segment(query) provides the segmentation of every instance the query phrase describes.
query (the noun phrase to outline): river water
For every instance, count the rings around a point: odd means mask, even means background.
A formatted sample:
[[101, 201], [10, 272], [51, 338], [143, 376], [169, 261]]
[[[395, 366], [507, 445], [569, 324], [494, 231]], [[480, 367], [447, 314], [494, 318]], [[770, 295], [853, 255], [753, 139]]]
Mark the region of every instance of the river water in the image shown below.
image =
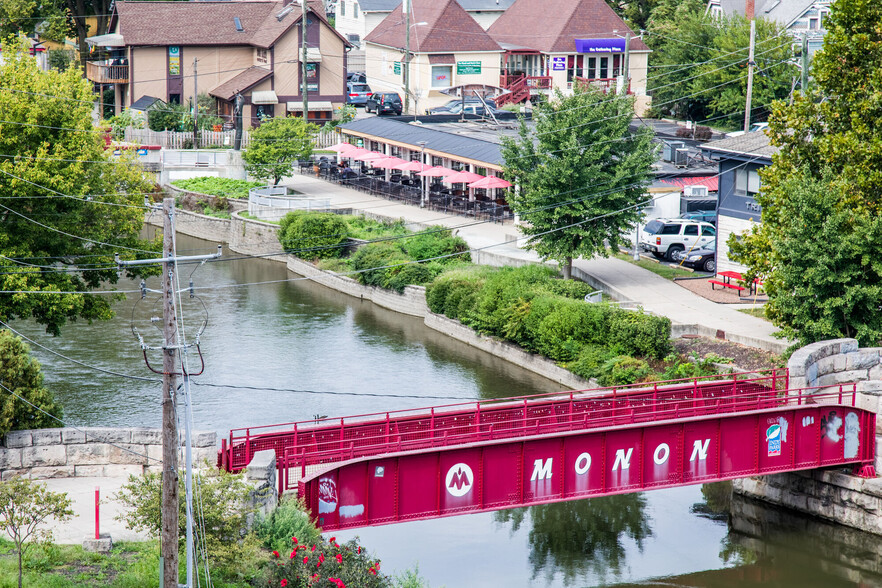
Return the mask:
[[[674, 586], [882, 586], [879, 539], [756, 505], [735, 510], [751, 513], [749, 519], [729, 519], [725, 488], [715, 486], [683, 488], [339, 532], [338, 539], [356, 536], [382, 559], [386, 574], [416, 566], [433, 587]], [[226, 253], [224, 261], [184, 267], [182, 281], [194, 280], [196, 299], [184, 294], [185, 331], [190, 342], [206, 320], [199, 342], [206, 368], [193, 385], [194, 422], [197, 430], [214, 430], [224, 437], [231, 428], [442, 404], [464, 399], [534, 394], [561, 390], [557, 384], [427, 329], [421, 320], [400, 315], [303, 280], [294, 280], [281, 263]], [[33, 340], [32, 350], [43, 365], [45, 380], [63, 406], [67, 423], [80, 426], [160, 426], [158, 377], [147, 369], [132, 328], [150, 345], [161, 341], [149, 318], [158, 314], [155, 293], [142, 300], [138, 294], [118, 303], [114, 320], [90, 324], [79, 322], [62, 327], [62, 336], [53, 338], [32, 322], [18, 321], [12, 327]], [[214, 252], [214, 244], [180, 235], [177, 246], [181, 255]], [[199, 355], [192, 353], [191, 371], [198, 371]], [[147, 357], [156, 366], [162, 361], [154, 351]], [[119, 289], [138, 289], [133, 282], [123, 282]], [[159, 278], [152, 278], [147, 287], [157, 287]]]

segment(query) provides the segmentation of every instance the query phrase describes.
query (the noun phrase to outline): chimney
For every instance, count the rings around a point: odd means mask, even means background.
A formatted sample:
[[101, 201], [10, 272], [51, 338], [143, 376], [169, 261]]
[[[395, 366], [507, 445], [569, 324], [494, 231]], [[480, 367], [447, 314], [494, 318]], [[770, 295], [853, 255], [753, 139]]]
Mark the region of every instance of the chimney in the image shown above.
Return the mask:
[[748, 21], [754, 20], [755, 16], [755, 0], [745, 0], [746, 3], [745, 8], [745, 15]]

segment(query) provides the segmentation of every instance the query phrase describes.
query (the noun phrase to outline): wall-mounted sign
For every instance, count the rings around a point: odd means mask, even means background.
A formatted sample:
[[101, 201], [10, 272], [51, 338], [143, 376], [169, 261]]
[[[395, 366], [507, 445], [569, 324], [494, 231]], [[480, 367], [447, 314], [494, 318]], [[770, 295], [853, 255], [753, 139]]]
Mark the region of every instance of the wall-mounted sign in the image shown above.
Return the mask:
[[459, 61], [455, 63], [457, 68], [456, 71], [457, 75], [470, 75], [481, 74], [482, 68], [482, 63], [479, 61]]
[[319, 83], [307, 83], [307, 90], [308, 92], [317, 93], [319, 89], [318, 84]]
[[566, 57], [560, 56], [562, 57], [552, 57], [552, 70], [557, 71], [562, 71], [566, 70]]
[[316, 79], [317, 73], [317, 63], [306, 63], [306, 70], [307, 80], [312, 80]]
[[624, 53], [625, 49], [625, 39], [621, 38], [613, 38], [609, 39], [575, 39], [576, 52], [581, 53]]
[[402, 66], [401, 62], [395, 61], [397, 62], [393, 62], [393, 74], [396, 75], [401, 75], [402, 73]]
[[176, 46], [168, 46], [168, 74], [171, 76], [176, 76], [181, 75], [180, 66], [180, 47]]

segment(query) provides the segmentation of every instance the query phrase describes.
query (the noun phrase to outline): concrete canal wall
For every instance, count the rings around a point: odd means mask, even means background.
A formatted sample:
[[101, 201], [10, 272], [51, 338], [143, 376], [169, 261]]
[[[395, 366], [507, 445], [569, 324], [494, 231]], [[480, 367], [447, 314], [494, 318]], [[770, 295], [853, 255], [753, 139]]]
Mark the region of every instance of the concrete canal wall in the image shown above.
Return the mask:
[[[0, 449], [0, 475], [4, 481], [15, 475], [24, 475], [36, 479], [82, 477], [119, 477], [161, 470], [162, 436], [160, 429], [140, 428], [107, 428], [85, 427], [28, 430], [8, 432]], [[193, 464], [199, 464], [206, 459], [214, 463], [217, 455], [217, 434], [213, 432], [193, 432]]]

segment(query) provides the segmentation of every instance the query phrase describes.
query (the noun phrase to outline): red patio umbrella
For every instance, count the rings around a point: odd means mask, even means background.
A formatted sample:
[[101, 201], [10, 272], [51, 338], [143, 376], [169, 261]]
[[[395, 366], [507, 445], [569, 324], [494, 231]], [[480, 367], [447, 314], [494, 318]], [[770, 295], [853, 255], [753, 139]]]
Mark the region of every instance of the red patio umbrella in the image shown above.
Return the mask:
[[469, 187], [474, 188], [483, 188], [487, 189], [498, 188], [506, 188], [512, 186], [511, 183], [501, 178], [494, 176], [486, 176], [488, 177], [469, 183]]
[[371, 161], [380, 159], [386, 157], [386, 155], [381, 153], [368, 151], [368, 152], [360, 154], [353, 156], [353, 159], [364, 161]]
[[342, 142], [327, 148], [340, 154], [347, 153], [360, 148], [349, 143]]
[[455, 171], [441, 166], [435, 166], [416, 174], [420, 176], [439, 177], [449, 176], [456, 173]]
[[432, 166], [416, 161], [411, 161], [402, 163], [392, 167], [398, 170], [420, 172], [425, 171], [432, 168]]
[[402, 165], [400, 164], [406, 163], [403, 159], [392, 156], [387, 157], [383, 157], [378, 159], [373, 159], [369, 161], [372, 166], [385, 169], [395, 169], [397, 165]]
[[467, 171], [461, 171], [445, 177], [444, 181], [448, 183], [469, 183], [484, 179], [484, 176]]

